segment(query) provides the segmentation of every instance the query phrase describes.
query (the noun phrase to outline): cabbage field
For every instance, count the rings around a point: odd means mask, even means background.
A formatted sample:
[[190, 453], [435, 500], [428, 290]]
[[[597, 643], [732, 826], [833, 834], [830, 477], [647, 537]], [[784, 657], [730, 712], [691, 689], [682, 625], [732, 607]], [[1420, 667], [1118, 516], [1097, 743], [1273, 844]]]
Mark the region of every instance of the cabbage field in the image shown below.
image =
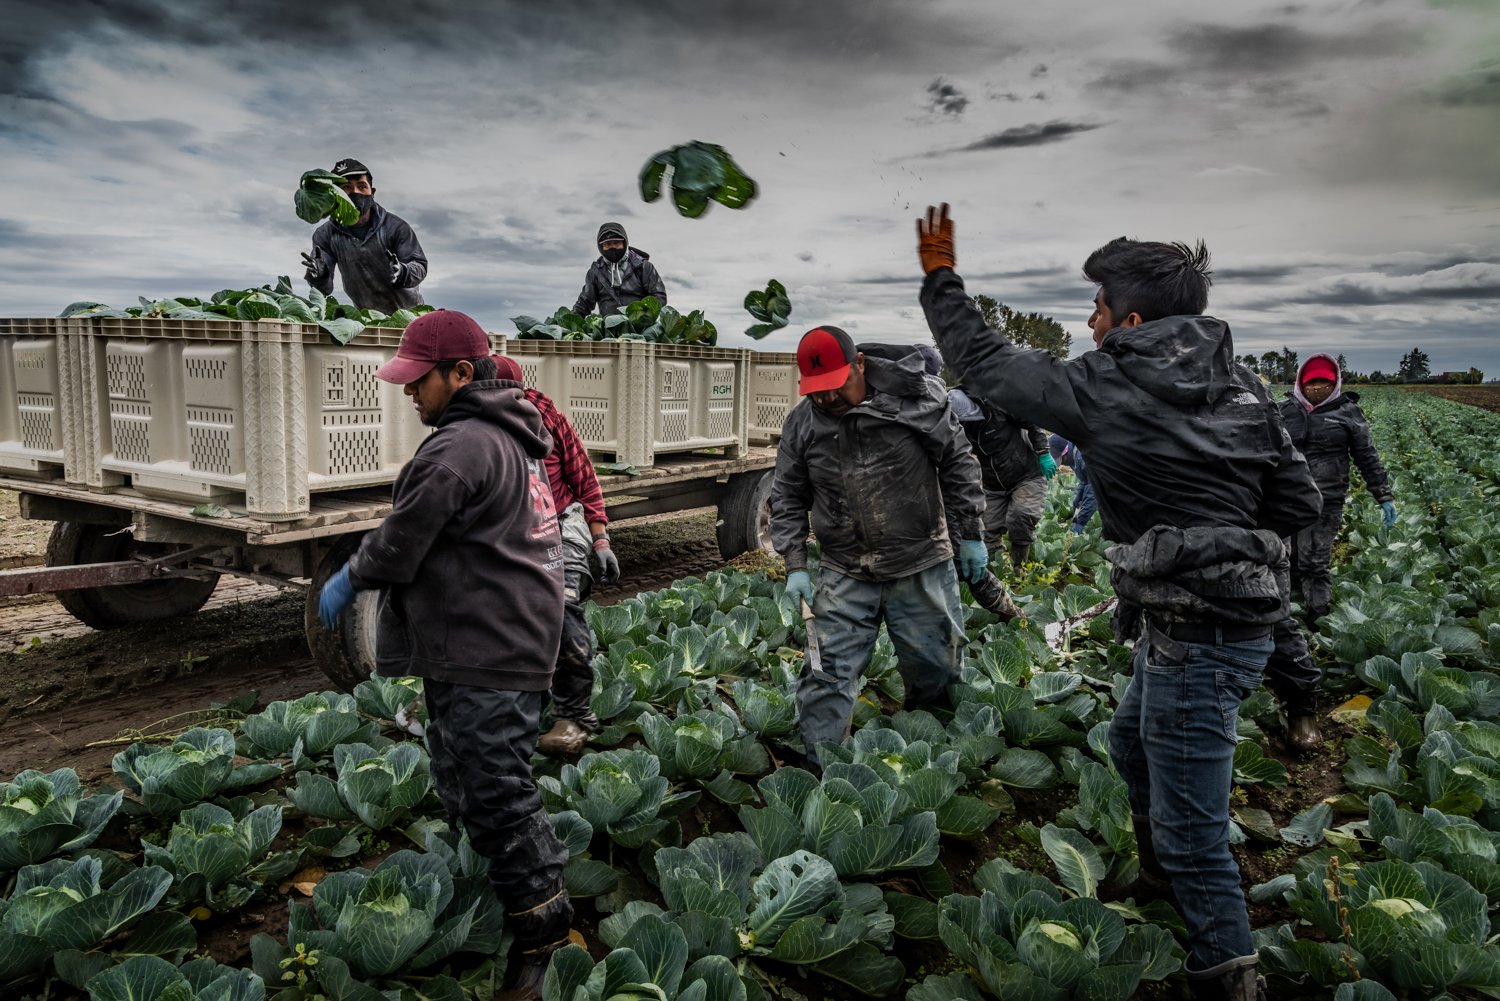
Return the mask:
[[[575, 765], [537, 759], [543, 799], [571, 856], [566, 881], [577, 903], [576, 942], [553, 958], [546, 1001], [906, 998], [910, 1001], [1180, 998], [1183, 922], [1170, 906], [1130, 895], [1138, 867], [1124, 786], [1107, 759], [1109, 717], [1126, 684], [1129, 655], [1099, 617], [1050, 644], [1048, 627], [1109, 597], [1101, 538], [1067, 535], [1071, 484], [1058, 483], [1018, 595], [1029, 617], [1008, 625], [969, 605], [970, 644], [955, 713], [903, 712], [892, 648], [882, 637], [847, 746], [831, 755], [821, 779], [800, 767], [792, 694], [802, 663], [803, 624], [774, 579], [727, 569], [589, 612], [600, 647], [594, 709], [607, 726]], [[480, 858], [446, 828], [421, 739], [394, 721], [413, 713], [419, 684], [371, 679], [353, 693], [317, 692], [163, 742], [125, 746], [113, 760], [117, 787], [86, 792], [70, 769], [21, 773], [0, 788], [0, 997], [106, 1001], [459, 1001], [490, 998], [503, 978], [508, 937]], [[1232, 814], [1270, 997], [1351, 1000], [1500, 997], [1500, 722], [1500, 416], [1444, 400], [1385, 391], [1364, 400], [1402, 512], [1391, 530], [1362, 486], [1353, 490], [1339, 547], [1334, 610], [1322, 621], [1314, 649], [1328, 667], [1324, 750], [1302, 762], [1284, 753], [1276, 707], [1264, 691], [1243, 706]]]

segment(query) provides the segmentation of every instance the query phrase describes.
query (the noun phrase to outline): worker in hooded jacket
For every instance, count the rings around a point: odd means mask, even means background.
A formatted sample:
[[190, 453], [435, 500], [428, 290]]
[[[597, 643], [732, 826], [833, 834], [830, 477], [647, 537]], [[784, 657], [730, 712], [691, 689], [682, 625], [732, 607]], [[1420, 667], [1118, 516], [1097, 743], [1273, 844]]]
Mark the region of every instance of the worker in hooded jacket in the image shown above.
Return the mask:
[[661, 277], [647, 253], [629, 245], [628, 236], [623, 226], [616, 222], [606, 222], [598, 229], [597, 240], [600, 255], [586, 273], [583, 288], [572, 310], [580, 316], [586, 316], [597, 307], [599, 314], [608, 318], [630, 304], [649, 296], [657, 298], [663, 306], [667, 303], [667, 293]]

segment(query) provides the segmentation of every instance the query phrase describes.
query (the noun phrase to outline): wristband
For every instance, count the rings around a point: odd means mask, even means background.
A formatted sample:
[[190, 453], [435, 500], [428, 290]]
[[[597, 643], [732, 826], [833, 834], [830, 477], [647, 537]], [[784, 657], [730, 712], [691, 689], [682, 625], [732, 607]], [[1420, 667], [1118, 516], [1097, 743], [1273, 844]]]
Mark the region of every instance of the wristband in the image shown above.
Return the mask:
[[610, 537], [606, 534], [593, 536], [592, 548], [596, 551], [610, 548]]

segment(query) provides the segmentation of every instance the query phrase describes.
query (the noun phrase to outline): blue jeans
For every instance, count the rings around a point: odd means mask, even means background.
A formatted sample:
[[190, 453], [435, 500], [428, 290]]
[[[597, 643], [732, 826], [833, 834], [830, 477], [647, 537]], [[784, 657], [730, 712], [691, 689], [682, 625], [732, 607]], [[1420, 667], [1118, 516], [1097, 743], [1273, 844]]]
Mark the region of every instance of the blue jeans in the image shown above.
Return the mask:
[[937, 565], [902, 578], [880, 582], [861, 581], [824, 566], [820, 572], [813, 605], [813, 627], [822, 661], [817, 675], [805, 667], [797, 688], [800, 732], [810, 760], [818, 765], [817, 744], [825, 741], [839, 744], [847, 736], [862, 677], [870, 664], [880, 624], [884, 621], [893, 644], [906, 693], [906, 707], [912, 708], [946, 699], [949, 686], [958, 681], [965, 638], [957, 577], [951, 559]]
[[1207, 971], [1226, 961], [1254, 953], [1240, 873], [1228, 846], [1229, 806], [1239, 705], [1260, 686], [1263, 669], [1274, 646], [1269, 626], [1263, 637], [1244, 641], [1211, 643], [1153, 642], [1154, 629], [1137, 641], [1132, 680], [1110, 726], [1110, 756], [1127, 784], [1133, 815], [1150, 817], [1150, 837], [1158, 859], [1170, 877], [1188, 929], [1190, 971]]

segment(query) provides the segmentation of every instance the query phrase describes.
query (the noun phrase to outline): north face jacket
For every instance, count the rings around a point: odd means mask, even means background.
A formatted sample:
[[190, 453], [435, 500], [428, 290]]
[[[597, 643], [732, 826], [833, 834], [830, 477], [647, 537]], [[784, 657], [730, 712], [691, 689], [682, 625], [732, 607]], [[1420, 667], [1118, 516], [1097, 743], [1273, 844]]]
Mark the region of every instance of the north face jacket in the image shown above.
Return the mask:
[[1291, 394], [1280, 405], [1280, 413], [1293, 442], [1306, 458], [1326, 505], [1339, 504], [1345, 500], [1350, 486], [1350, 460], [1352, 456], [1368, 489], [1378, 504], [1393, 500], [1388, 475], [1373, 444], [1368, 423], [1358, 404], [1358, 393], [1343, 393], [1341, 375], [1335, 386], [1333, 394], [1316, 407], [1301, 393], [1302, 371], [1316, 358], [1327, 359], [1337, 367], [1336, 359], [1326, 354], [1312, 355], [1303, 363]]
[[[423, 303], [419, 286], [427, 275], [428, 263], [422, 248], [409, 224], [377, 204], [373, 205], [371, 218], [366, 227], [352, 230], [328, 219], [315, 230], [312, 238], [313, 256], [322, 260], [327, 270], [323, 278], [312, 284], [327, 296], [333, 292], [333, 265], [337, 266], [344, 292], [355, 306], [388, 314]], [[391, 252], [404, 265], [399, 283], [391, 283]]]
[[384, 588], [378, 625], [377, 672], [384, 676], [416, 676], [466, 686], [519, 691], [547, 691], [550, 685], [562, 630], [563, 558], [557, 515], [542, 464], [552, 445], [539, 414], [516, 383], [493, 380], [467, 384], [456, 392], [434, 431], [424, 439], [394, 484], [392, 512], [364, 538], [348, 565], [355, 588]]
[[1042, 477], [1039, 455], [1048, 453], [1047, 436], [1036, 426], [1019, 420], [1001, 408], [960, 387], [952, 392], [961, 392], [979, 411], [975, 419], [961, 419], [960, 423], [969, 439], [981, 468], [986, 489], [998, 493], [1009, 493], [1025, 482]]
[[809, 513], [824, 565], [862, 581], [895, 580], [952, 559], [958, 539], [950, 539], [949, 523], [961, 539], [980, 539], [983, 497], [978, 466], [938, 381], [926, 376], [921, 357], [914, 352], [897, 361], [866, 354], [865, 372], [869, 393], [866, 400], [840, 417], [829, 416], [805, 398], [788, 413], [779, 445], [772, 497], [772, 542], [790, 571], [806, 568]]
[[613, 285], [610, 274], [611, 264], [600, 255], [586, 273], [583, 288], [573, 308], [578, 315], [585, 316], [597, 306], [600, 314], [607, 317], [613, 315], [623, 307], [648, 296], [656, 296], [664, 306], [667, 302], [667, 294], [662, 280], [654, 265], [649, 262], [649, 254], [630, 246], [623, 260], [622, 278], [618, 286]]
[[[1161, 618], [1274, 623], [1282, 613], [1271, 563], [1281, 558], [1279, 539], [1316, 520], [1322, 503], [1306, 461], [1291, 443], [1277, 408], [1254, 373], [1235, 363], [1229, 325], [1209, 316], [1176, 316], [1109, 332], [1100, 349], [1063, 361], [1042, 350], [1021, 348], [987, 326], [954, 270], [940, 267], [925, 278], [920, 302], [945, 359], [980, 396], [1003, 400], [1015, 416], [1063, 434], [1088, 456], [1089, 478], [1095, 489], [1105, 538], [1140, 550], [1117, 553], [1114, 581], [1118, 592], [1136, 591], [1143, 606]], [[1196, 595], [1201, 605], [1189, 612], [1179, 594], [1165, 595], [1154, 607], [1142, 590], [1162, 581]], [[1202, 550], [1215, 537], [1212, 553]]]

